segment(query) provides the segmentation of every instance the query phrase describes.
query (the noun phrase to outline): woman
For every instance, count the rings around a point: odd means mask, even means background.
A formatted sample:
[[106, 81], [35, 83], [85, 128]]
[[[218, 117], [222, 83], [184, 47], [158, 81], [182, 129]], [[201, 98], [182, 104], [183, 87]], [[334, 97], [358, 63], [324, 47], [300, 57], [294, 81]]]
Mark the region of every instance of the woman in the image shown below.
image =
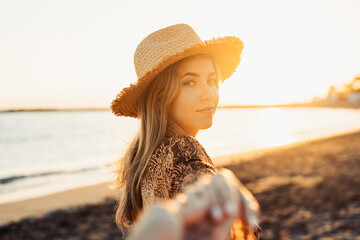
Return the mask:
[[240, 61], [240, 56], [243, 46], [242, 42], [237, 37], [226, 37], [202, 41], [192, 28], [185, 24], [177, 24], [157, 31], [149, 35], [138, 45], [134, 57], [135, 68], [138, 78], [137, 82], [122, 90], [112, 103], [111, 107], [114, 115], [135, 117], [140, 119], [140, 128], [118, 165], [118, 172], [117, 187], [123, 190], [116, 215], [116, 222], [122, 228], [130, 226], [136, 221], [142, 210], [147, 208], [155, 201], [171, 199], [197, 180], [199, 176], [206, 173], [215, 174], [216, 169], [209, 156], [195, 137], [199, 130], [211, 127], [213, 118], [218, 104], [218, 83], [231, 76]]

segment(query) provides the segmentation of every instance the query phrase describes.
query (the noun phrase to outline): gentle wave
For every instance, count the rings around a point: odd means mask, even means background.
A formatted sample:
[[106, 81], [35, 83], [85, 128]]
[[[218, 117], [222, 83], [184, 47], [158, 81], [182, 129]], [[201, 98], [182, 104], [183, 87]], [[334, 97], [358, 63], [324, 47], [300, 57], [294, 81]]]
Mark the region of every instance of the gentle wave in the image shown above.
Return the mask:
[[[0, 184], [7, 184], [15, 182], [21, 180], [37, 178], [54, 175], [65, 175], [75, 174], [92, 171], [96, 171], [100, 169], [97, 167], [90, 167], [88, 168], [84, 168], [76, 170], [68, 171], [59, 171], [43, 172], [34, 174], [22, 175], [17, 175], [4, 178], [0, 178]], [[112, 164], [108, 164], [104, 166], [106, 167], [110, 167], [111, 165]]]

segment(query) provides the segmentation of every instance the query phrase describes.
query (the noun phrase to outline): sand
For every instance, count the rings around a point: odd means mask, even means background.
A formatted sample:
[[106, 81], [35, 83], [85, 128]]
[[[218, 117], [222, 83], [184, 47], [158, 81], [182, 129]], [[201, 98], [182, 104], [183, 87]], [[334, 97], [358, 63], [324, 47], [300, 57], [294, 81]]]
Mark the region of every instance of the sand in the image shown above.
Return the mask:
[[[250, 190], [259, 201], [262, 211], [261, 225], [262, 229], [262, 239], [360, 239], [360, 135], [360, 131], [350, 134], [302, 143], [284, 147], [253, 152], [249, 154], [230, 155], [228, 160], [235, 163], [225, 166], [233, 171], [237, 176]], [[108, 188], [109, 183], [76, 189], [35, 199], [0, 205], [1, 220], [0, 239], [121, 239], [121, 233], [114, 223], [114, 212], [116, 201], [112, 198], [113, 194]], [[20, 220], [27, 216], [35, 216]]]
[[292, 147], [266, 152], [243, 164], [236, 164], [228, 166], [250, 190], [259, 201], [262, 211], [261, 225], [263, 239], [360, 239], [360, 131], [352, 134], [304, 143]]
[[78, 188], [57, 193], [49, 195], [42, 197], [35, 198], [27, 200], [19, 201], [0, 205], [0, 225], [3, 225], [12, 221], [17, 221], [23, 218], [28, 217], [40, 217], [44, 214], [54, 210], [75, 207], [86, 204], [94, 204], [102, 202], [106, 198], [110, 198], [114, 195], [114, 191], [109, 188], [110, 183], [102, 183], [100, 184]]

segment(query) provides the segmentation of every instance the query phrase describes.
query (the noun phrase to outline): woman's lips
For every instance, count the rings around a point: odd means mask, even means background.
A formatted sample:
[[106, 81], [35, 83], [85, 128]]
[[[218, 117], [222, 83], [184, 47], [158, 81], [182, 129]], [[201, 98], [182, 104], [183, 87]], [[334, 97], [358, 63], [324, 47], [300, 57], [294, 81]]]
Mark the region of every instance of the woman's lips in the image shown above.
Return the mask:
[[197, 110], [197, 112], [205, 114], [213, 114], [214, 112], [214, 108], [204, 108], [206, 109]]

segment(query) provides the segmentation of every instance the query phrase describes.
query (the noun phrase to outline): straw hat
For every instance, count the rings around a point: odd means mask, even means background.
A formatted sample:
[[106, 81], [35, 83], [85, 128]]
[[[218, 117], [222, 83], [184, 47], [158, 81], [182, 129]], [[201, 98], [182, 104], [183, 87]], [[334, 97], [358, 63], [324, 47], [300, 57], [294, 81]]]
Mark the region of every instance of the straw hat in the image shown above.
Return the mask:
[[122, 90], [111, 103], [111, 108], [113, 113], [118, 116], [127, 116], [136, 118], [138, 115], [138, 101], [142, 93], [154, 78], [159, 73], [172, 64], [186, 57], [199, 54], [208, 54], [212, 56], [219, 66], [221, 74], [220, 78], [223, 81], [232, 75], [240, 61], [240, 55], [243, 48], [243, 43], [239, 38], [231, 36], [215, 38], [206, 41], [202, 41], [195, 31], [189, 25], [183, 24], [178, 24], [164, 28], [152, 33], [140, 42], [134, 54], [134, 64], [138, 80], [134, 83]]

